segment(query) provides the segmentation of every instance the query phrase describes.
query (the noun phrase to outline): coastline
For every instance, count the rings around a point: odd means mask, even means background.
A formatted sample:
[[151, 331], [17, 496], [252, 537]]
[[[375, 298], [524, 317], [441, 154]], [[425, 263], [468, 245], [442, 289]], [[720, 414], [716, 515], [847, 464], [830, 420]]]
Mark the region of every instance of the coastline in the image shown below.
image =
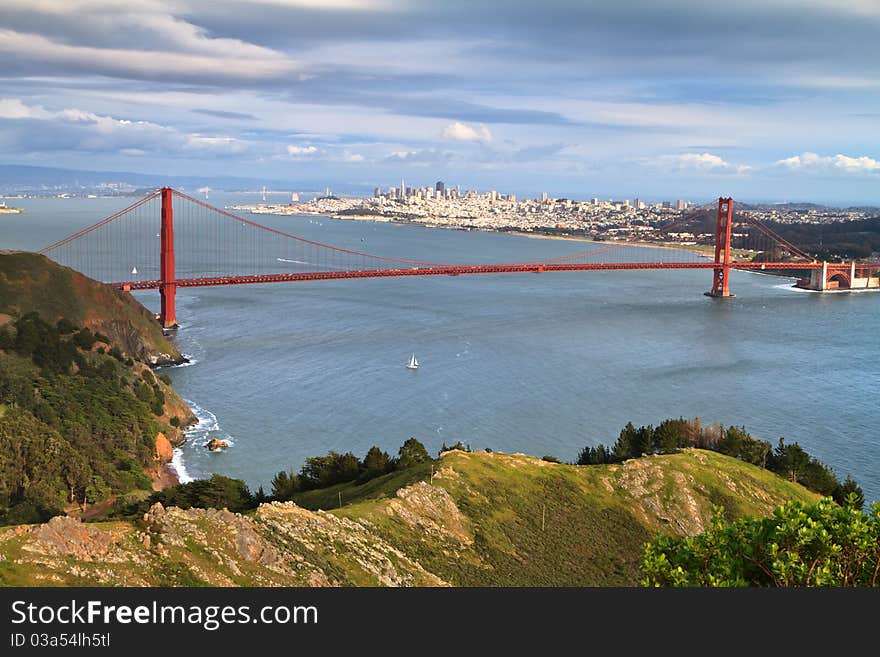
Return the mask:
[[179, 475], [174, 468], [173, 463], [169, 461], [160, 465], [153, 477], [153, 490], [157, 492], [177, 485], [181, 483]]
[[[602, 240], [591, 239], [590, 237], [573, 235], [555, 235], [532, 231], [483, 227], [468, 227], [456, 225], [407, 220], [392, 217], [377, 215], [343, 215], [336, 213], [307, 213], [311, 215], [315, 215], [339, 220], [370, 221], [403, 225], [417, 226], [426, 228], [473, 232], [485, 232], [541, 239], [582, 242], [605, 245], [634, 246], [652, 248], [687, 251], [708, 257], [713, 257], [715, 247], [694, 248], [694, 245], [678, 245], [671, 243], [663, 243], [636, 241]], [[282, 213], [264, 213], [279, 216], [296, 216]]]

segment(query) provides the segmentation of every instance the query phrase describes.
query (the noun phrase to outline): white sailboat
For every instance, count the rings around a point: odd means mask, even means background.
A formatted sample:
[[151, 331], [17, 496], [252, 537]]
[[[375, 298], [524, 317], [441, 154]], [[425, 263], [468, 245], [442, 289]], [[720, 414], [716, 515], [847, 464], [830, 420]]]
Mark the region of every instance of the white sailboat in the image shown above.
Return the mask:
[[137, 274], [138, 272], [136, 266], [132, 268], [131, 274]]
[[418, 369], [419, 365], [417, 360], [414, 354], [412, 354], [410, 361], [406, 364], [406, 368], [409, 369], [413, 370]]

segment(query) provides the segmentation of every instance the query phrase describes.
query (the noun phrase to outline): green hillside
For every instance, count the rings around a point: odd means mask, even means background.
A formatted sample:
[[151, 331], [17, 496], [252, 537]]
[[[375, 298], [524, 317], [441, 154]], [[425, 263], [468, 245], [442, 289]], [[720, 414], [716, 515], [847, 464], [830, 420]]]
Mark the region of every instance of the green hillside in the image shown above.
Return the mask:
[[108, 348], [105, 338], [64, 319], [52, 325], [33, 312], [0, 326], [0, 525], [45, 520], [65, 510], [78, 513], [110, 497], [139, 490], [147, 494], [162, 477], [165, 463], [171, 458], [171, 446], [183, 441], [181, 427], [195, 420], [191, 412], [169, 385], [169, 380], [157, 378], [143, 362], [132, 359], [116, 347]]
[[329, 511], [309, 510], [290, 502], [263, 504], [255, 511], [241, 515], [222, 510], [153, 507], [143, 518], [88, 524], [62, 517], [43, 525], [10, 528], [0, 533], [0, 585], [535, 585], [542, 586], [637, 585], [642, 545], [657, 532], [690, 537], [708, 528], [713, 505], [724, 504], [728, 517], [766, 516], [786, 501], [816, 502], [818, 496], [765, 470], [713, 452], [689, 449], [676, 454], [640, 458], [613, 465], [577, 466], [551, 463], [528, 456], [450, 451], [435, 462], [433, 480], [429, 463], [375, 479], [363, 485], [348, 484], [300, 495], [300, 502], [344, 504]]
[[181, 361], [182, 356], [164, 336], [161, 328], [151, 313], [129, 294], [90, 279], [39, 254], [22, 252], [0, 252], [0, 326], [11, 317], [21, 316], [29, 312], [35, 312], [52, 325], [63, 317], [75, 324], [107, 336], [124, 353], [153, 364], [163, 364]]

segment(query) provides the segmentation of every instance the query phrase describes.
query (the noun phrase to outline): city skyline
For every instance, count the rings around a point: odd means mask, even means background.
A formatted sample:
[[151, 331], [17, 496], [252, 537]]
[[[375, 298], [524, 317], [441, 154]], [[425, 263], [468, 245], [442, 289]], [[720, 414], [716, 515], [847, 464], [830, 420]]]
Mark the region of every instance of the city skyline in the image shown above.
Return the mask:
[[693, 1], [626, 0], [616, 3], [507, 3], [482, 6], [377, 0], [260, 0], [248, 3], [149, 0], [137, 6], [115, 0], [4, 1], [0, 46], [5, 65], [0, 95], [0, 163], [180, 175], [253, 177], [340, 188], [372, 189], [378, 180], [467, 179], [468, 187], [505, 189], [523, 195], [627, 197], [703, 200], [723, 194], [749, 201], [809, 201], [843, 204], [880, 204], [880, 133], [877, 129], [880, 5], [866, 0], [776, 0], [714, 7]]

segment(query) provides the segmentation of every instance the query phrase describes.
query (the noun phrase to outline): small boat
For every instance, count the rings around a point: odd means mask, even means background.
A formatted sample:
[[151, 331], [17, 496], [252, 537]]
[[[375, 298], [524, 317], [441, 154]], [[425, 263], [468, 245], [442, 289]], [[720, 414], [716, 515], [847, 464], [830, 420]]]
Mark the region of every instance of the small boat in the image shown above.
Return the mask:
[[410, 361], [406, 364], [406, 368], [409, 369], [413, 370], [418, 369], [419, 365], [417, 360], [414, 354], [411, 357]]
[[138, 272], [136, 268], [137, 267], [133, 267], [131, 271], [131, 274], [137, 274]]

